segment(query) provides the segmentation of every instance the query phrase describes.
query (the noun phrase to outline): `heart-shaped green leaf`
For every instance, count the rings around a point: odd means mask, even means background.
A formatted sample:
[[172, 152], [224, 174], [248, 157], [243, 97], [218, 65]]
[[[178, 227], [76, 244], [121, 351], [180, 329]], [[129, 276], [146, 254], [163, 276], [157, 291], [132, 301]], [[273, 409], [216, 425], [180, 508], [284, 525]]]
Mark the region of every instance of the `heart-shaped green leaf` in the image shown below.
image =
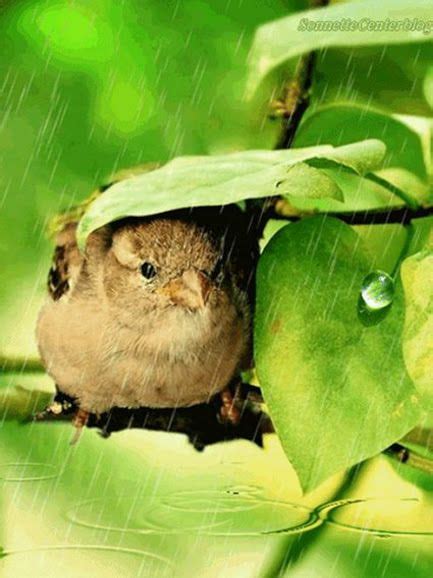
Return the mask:
[[296, 198], [342, 198], [340, 188], [318, 170], [301, 163], [326, 159], [359, 173], [379, 168], [386, 150], [382, 142], [377, 140], [367, 140], [335, 148], [328, 145], [299, 149], [272, 151], [250, 151], [210, 157], [186, 157], [173, 160], [157, 170], [129, 178], [115, 184], [93, 202], [80, 222], [78, 230], [79, 245], [83, 246], [88, 235], [96, 229], [110, 222], [129, 216], [146, 216], [183, 208], [202, 206], [219, 206], [251, 199], [277, 195], [287, 195]]
[[362, 282], [373, 269], [372, 259], [358, 234], [349, 226], [336, 219], [321, 216], [303, 220], [282, 228], [267, 244], [259, 263], [257, 277], [257, 307], [255, 327], [255, 352], [258, 377], [280, 440], [299, 477], [303, 490], [309, 490], [331, 475], [377, 453], [402, 436], [418, 423], [421, 412], [416, 392], [406, 371], [402, 356], [400, 339], [403, 323], [403, 307], [401, 293], [397, 295], [389, 313], [379, 325], [366, 327], [359, 321], [357, 307]]

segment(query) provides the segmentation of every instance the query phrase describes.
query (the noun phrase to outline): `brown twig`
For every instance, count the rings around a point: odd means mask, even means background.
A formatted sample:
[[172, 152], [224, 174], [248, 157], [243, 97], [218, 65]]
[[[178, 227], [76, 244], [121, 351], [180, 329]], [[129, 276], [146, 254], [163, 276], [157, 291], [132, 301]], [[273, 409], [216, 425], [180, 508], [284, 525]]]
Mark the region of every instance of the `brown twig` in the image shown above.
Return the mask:
[[86, 427], [95, 427], [101, 430], [102, 435], [106, 437], [117, 431], [134, 428], [171, 432], [186, 434], [191, 444], [199, 451], [203, 450], [206, 446], [224, 441], [239, 439], [246, 439], [262, 447], [263, 443], [263, 434], [274, 432], [270, 417], [253, 402], [247, 402], [243, 408], [240, 420], [236, 425], [221, 423], [218, 417], [218, 408], [216, 403], [202, 404], [187, 408], [162, 409], [142, 408], [135, 410], [116, 408], [99, 417], [92, 416]]
[[296, 132], [304, 114], [309, 105], [310, 99], [310, 93], [313, 80], [313, 72], [316, 59], [316, 53], [312, 52], [306, 54], [301, 57], [297, 66], [294, 79], [289, 84], [286, 89], [284, 97], [280, 100], [274, 103], [274, 116], [282, 116], [282, 128], [275, 149], [285, 149], [290, 148], [294, 139]]
[[[314, 70], [317, 58], [317, 52], [314, 51], [301, 56], [297, 65], [294, 77], [286, 86], [283, 97], [273, 103], [273, 112], [272, 116], [282, 118], [282, 127], [275, 149], [286, 149], [291, 147], [298, 128], [303, 116], [309, 105], [312, 85], [314, 76]], [[330, 0], [310, 0], [310, 8], [317, 8], [326, 6]]]
[[410, 449], [403, 445], [396, 443], [387, 448], [384, 453], [397, 461], [429, 474], [433, 474], [433, 460], [422, 456], [418, 453]]
[[399, 224], [406, 225], [415, 219], [433, 216], [433, 207], [416, 209], [410, 209], [406, 207], [383, 210], [370, 210], [350, 212], [331, 212], [321, 211], [307, 212], [294, 209], [286, 212], [278, 198], [276, 203], [270, 206], [267, 216], [268, 219], [295, 221], [314, 215], [322, 215], [337, 218], [348, 224], [353, 225], [390, 224]]
[[[219, 409], [221, 404], [220, 396], [216, 396], [209, 402], [185, 408], [145, 408], [130, 409], [116, 407], [98, 416], [90, 414], [86, 423], [86, 427], [99, 429], [103, 437], [108, 437], [114, 432], [129, 429], [144, 429], [186, 434], [189, 440], [197, 450], [201, 451], [207, 446], [219, 442], [237, 439], [246, 439], [262, 447], [264, 433], [275, 432], [270, 418], [262, 409], [263, 400], [259, 388], [248, 384], [238, 384], [237, 391], [239, 403], [240, 421], [235, 425], [221, 422]], [[44, 422], [71, 421], [77, 409], [75, 400], [58, 392], [55, 398], [60, 404], [67, 401], [68, 410], [58, 413], [44, 412], [42, 403], [46, 403], [46, 394], [41, 391], [41, 404], [31, 406], [27, 403], [25, 407], [27, 413], [10, 413], [10, 419], [19, 418], [24, 424], [31, 421]], [[19, 392], [23, 395], [28, 392], [23, 389]], [[38, 397], [33, 390], [32, 395]]]

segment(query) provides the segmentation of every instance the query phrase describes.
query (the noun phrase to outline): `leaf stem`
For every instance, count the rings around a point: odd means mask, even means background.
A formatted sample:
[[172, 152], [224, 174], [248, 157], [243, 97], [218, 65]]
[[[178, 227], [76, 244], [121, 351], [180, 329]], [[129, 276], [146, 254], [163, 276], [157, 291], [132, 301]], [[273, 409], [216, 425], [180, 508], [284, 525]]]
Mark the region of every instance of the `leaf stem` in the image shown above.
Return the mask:
[[410, 209], [416, 210], [419, 208], [419, 204], [408, 194], [404, 191], [381, 177], [373, 173], [369, 173], [364, 177], [388, 190], [397, 197], [401, 199]]

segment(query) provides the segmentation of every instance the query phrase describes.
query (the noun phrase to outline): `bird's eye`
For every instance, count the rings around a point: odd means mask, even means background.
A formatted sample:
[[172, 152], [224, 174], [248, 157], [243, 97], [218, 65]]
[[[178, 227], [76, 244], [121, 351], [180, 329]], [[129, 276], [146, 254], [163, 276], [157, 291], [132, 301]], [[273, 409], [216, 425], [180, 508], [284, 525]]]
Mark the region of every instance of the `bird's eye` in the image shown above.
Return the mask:
[[156, 270], [154, 266], [150, 263], [148, 262], [144, 262], [141, 266], [141, 275], [147, 279], [152, 279], [156, 274]]

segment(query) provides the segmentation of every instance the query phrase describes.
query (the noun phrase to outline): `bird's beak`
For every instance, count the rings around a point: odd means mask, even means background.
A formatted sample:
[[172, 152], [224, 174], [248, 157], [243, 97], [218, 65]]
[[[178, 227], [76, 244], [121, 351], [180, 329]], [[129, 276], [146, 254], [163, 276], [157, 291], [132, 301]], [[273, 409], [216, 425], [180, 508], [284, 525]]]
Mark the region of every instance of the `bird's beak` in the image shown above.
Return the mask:
[[181, 277], [172, 280], [163, 287], [160, 291], [171, 299], [172, 303], [193, 310], [201, 309], [205, 306], [211, 289], [211, 282], [205, 274], [195, 269], [189, 269], [183, 273]]

